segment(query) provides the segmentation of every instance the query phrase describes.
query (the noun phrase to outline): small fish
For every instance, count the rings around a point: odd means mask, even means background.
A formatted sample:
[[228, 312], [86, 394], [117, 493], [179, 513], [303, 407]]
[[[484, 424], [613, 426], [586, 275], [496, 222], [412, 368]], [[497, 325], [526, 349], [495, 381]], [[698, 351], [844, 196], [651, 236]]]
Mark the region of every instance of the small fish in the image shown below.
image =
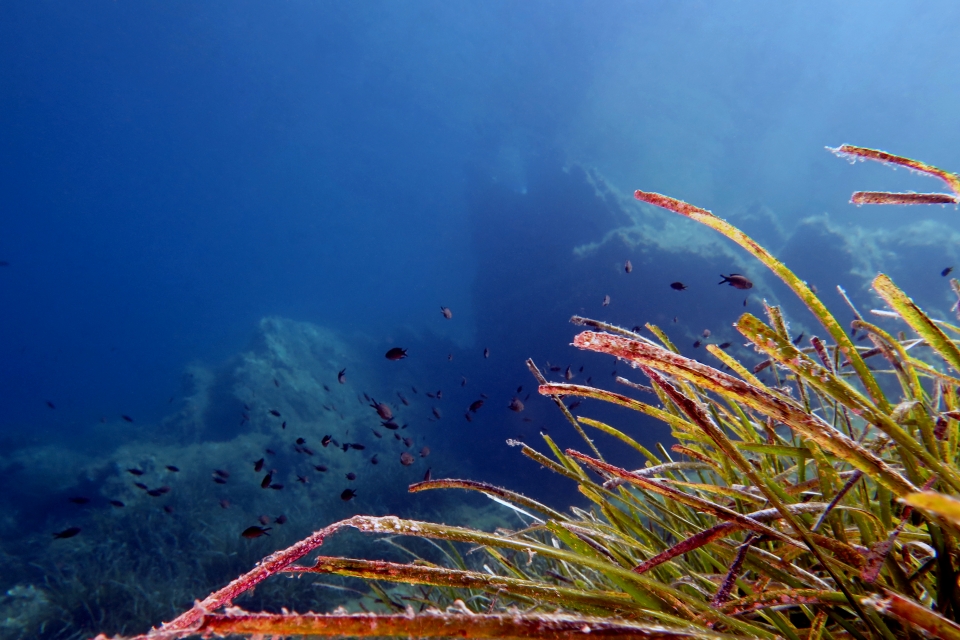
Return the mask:
[[277, 483], [272, 483], [268, 488], [279, 491], [283, 489], [285, 485]]
[[401, 393], [397, 392], [397, 395], [401, 401], [404, 406], [409, 406], [409, 402], [408, 401]]
[[382, 434], [381, 434], [374, 429], [371, 429], [372, 432], [376, 438], [380, 439], [382, 438]]
[[261, 487], [265, 489], [269, 487], [271, 485], [272, 479], [272, 473], [267, 473], [265, 477], [263, 479], [261, 483]]
[[670, 287], [675, 290], [680, 291], [687, 289], [687, 286], [683, 283], [678, 281], [670, 284]]
[[314, 465], [314, 468], [319, 472], [327, 472], [328, 468], [324, 465], [320, 464], [322, 465]]
[[343, 501], [349, 501], [357, 495], [356, 491], [348, 488], [343, 491], [340, 496]]
[[425, 473], [423, 479], [423, 481], [430, 481], [431, 479], [431, 469], [433, 468], [428, 468]]
[[609, 306], [611, 301], [611, 299], [609, 295], [605, 295], [602, 302], [602, 306]]
[[352, 472], [349, 472], [345, 474], [346, 480], [347, 478], [350, 482], [356, 479], [356, 474]]
[[442, 390], [438, 390], [436, 393], [436, 398], [438, 399], [442, 399]]
[[279, 417], [282, 415], [281, 414], [278, 410], [274, 409], [271, 409], [270, 411], [269, 409], [269, 413], [275, 417]]
[[375, 464], [374, 465], [378, 464], [378, 455], [376, 454], [374, 454], [371, 458], [370, 460], [371, 464]]
[[727, 282], [731, 286], [737, 289], [744, 290], [750, 289], [753, 287], [753, 283], [749, 279], [739, 274], [733, 273], [728, 276], [720, 275], [722, 279], [718, 284], [721, 285]]
[[113, 506], [117, 508], [120, 508], [125, 507], [125, 503], [121, 501], [117, 500], [110, 500], [109, 503]]
[[394, 431], [399, 429], [399, 425], [395, 422], [391, 420], [392, 421], [385, 421], [381, 422], [382, 426], [390, 430], [394, 430]]
[[223, 485], [224, 483], [225, 485], [227, 481], [223, 478], [218, 476], [213, 476], [212, 479], [215, 483]]
[[469, 407], [469, 411], [475, 413], [483, 406], [484, 402], [483, 400], [477, 400], [472, 402]]
[[508, 408], [517, 413], [521, 412], [525, 409], [523, 403], [518, 397], [514, 397], [508, 406]]
[[220, 507], [223, 509], [228, 509], [230, 506], [230, 501], [227, 499], [221, 499], [219, 502]]
[[81, 505], [87, 504], [91, 501], [89, 498], [82, 496], [76, 496], [68, 498], [68, 501], [74, 504]]
[[953, 271], [954, 267], [950, 266], [943, 269], [940, 273], [942, 277], [946, 277], [948, 275]]
[[286, 421], [283, 421], [280, 428], [285, 429], [287, 424]]
[[56, 407], [53, 402], [48, 400], [47, 402], [46, 400], [46, 405], [51, 409], [56, 409]]
[[426, 396], [432, 399], [436, 399], [436, 395], [434, 393], [430, 392], [426, 392]]
[[162, 487], [156, 488], [147, 491], [147, 494], [153, 497], [158, 497], [163, 495], [170, 491], [170, 487]]
[[702, 344], [700, 340], [696, 340], [693, 344], [693, 348], [699, 348], [701, 345]]
[[279, 383], [275, 377], [273, 380], [273, 381], [276, 387], [278, 387], [280, 386]]
[[166, 469], [171, 472], [179, 472], [180, 470], [177, 466], [171, 465], [166, 465]]
[[460, 386], [464, 388], [467, 383], [467, 379], [465, 376], [461, 376], [462, 378]]
[[452, 317], [452, 311], [447, 307], [442, 306], [440, 307], [443, 317], [447, 319], [451, 319]]
[[254, 539], [265, 535], [269, 536], [268, 531], [272, 529], [269, 527], [254, 526], [250, 526], [243, 531], [240, 535], [245, 538], [250, 539]]
[[745, 307], [747, 306], [747, 302], [748, 300], [746, 297], [743, 302], [742, 306]]
[[143, 490], [147, 490], [148, 486], [145, 484], [141, 482], [135, 482], [134, 485], [139, 488]]
[[404, 451], [400, 456], [400, 461], [403, 466], [408, 466], [412, 465], [415, 461], [414, 456], [409, 453]]
[[801, 332], [796, 338], [792, 340], [792, 342], [795, 346], [798, 345], [803, 338], [805, 333]]
[[349, 447], [355, 450], [363, 450], [365, 449], [365, 445], [357, 443], [351, 443]]
[[568, 366], [565, 371], [564, 376], [565, 379], [569, 381], [570, 380], [574, 377], [574, 375], [570, 366]]
[[298, 437], [296, 441], [297, 446], [298, 445], [302, 445], [306, 442], [304, 438], [300, 437]]
[[549, 366], [549, 370], [552, 372], [559, 372], [562, 368], [563, 367], [557, 366]]
[[572, 411], [577, 408], [582, 404], [582, 400], [577, 400], [573, 402], [568, 406], [568, 410]]
[[133, 423], [134, 422], [133, 418], [129, 416], [124, 414], [125, 415], [121, 415], [121, 418], [125, 421], [129, 423]]
[[128, 467], [127, 472], [135, 476], [142, 476], [144, 473], [144, 471], [138, 468], [129, 468]]
[[75, 536], [81, 532], [81, 527], [71, 527], [66, 529], [59, 532], [53, 534], [54, 539], [64, 539], [71, 538]]
[[518, 394], [522, 392], [523, 388], [523, 386], [521, 385], [519, 385], [516, 390], [517, 395]]
[[402, 359], [407, 357], [407, 350], [399, 347], [394, 347], [386, 352], [385, 356], [388, 360], [395, 361]]
[[431, 452], [429, 448], [430, 447], [424, 446], [420, 451], [420, 457], [423, 458], [429, 456], [430, 452]]
[[259, 516], [258, 520], [262, 525], [266, 525], [270, 523], [270, 517], [266, 515], [263, 515]]
[[453, 358], [453, 354], [451, 353], [449, 353], [448, 356], [448, 361], [451, 361], [452, 363]]
[[409, 437], [405, 437], [402, 441], [406, 447], [410, 447], [413, 443], [413, 439]]
[[219, 469], [215, 469], [214, 474], [222, 478], [226, 479], [230, 477], [230, 473], [224, 470]]
[[490, 352], [488, 348], [485, 348], [483, 353], [484, 357], [485, 358], [489, 358]]
[[288, 520], [286, 516], [284, 515], [279, 515], [273, 522], [280, 525], [284, 525], [287, 521]]
[[349, 450], [350, 444], [345, 442], [342, 446], [342, 450], [345, 452]]
[[631, 273], [633, 269], [633, 265], [629, 259], [627, 259], [624, 265], [624, 270], [627, 274]]
[[332, 440], [332, 436], [328, 434], [323, 437], [321, 441], [322, 446], [326, 448], [330, 443]]
[[416, 387], [415, 386], [411, 386], [411, 389], [414, 394], [417, 394], [418, 392]]
[[432, 410], [433, 415], [439, 420], [443, 417], [438, 407], [433, 407]]
[[705, 338], [705, 339], [710, 337], [711, 336], [711, 332], [709, 329], [705, 329], [702, 333], [702, 337]]
[[375, 410], [382, 420], [389, 420], [393, 419], [393, 414], [391, 408], [385, 403], [380, 403], [374, 400], [373, 400], [369, 406], [375, 409]]
[[330, 389], [326, 384], [322, 384], [323, 387], [325, 391], [329, 392], [330, 390]]
[[309, 479], [305, 476], [303, 476], [297, 475], [297, 482], [299, 482], [302, 484], [307, 484]]
[[340, 384], [345, 384], [346, 377], [345, 376], [347, 368], [343, 368], [345, 369], [340, 370], [337, 377]]
[[275, 455], [275, 452], [271, 449], [268, 448], [264, 451], [269, 455]]
[[717, 345], [719, 349], [726, 349], [730, 347], [732, 343], [728, 342], [724, 342]]

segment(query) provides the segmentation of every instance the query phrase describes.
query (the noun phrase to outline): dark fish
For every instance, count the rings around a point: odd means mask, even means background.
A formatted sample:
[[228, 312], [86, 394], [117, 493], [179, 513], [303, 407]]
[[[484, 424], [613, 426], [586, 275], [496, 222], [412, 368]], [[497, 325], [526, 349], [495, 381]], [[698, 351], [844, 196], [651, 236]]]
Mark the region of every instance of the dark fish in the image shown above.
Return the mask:
[[705, 338], [709, 338], [711, 334], [711, 332], [709, 329], [705, 329], [702, 333], [702, 337]]
[[399, 429], [399, 425], [395, 422], [391, 420], [392, 421], [383, 421], [382, 420], [381, 425], [390, 430], [394, 430], [394, 431]]
[[268, 535], [268, 531], [272, 529], [269, 527], [254, 526], [250, 526], [243, 531], [240, 535], [245, 538], [250, 539], [257, 538], [261, 536]]
[[365, 445], [364, 445], [357, 443], [351, 443], [349, 447], [355, 450], [363, 450], [365, 449]]
[[314, 452], [309, 448], [305, 446], [301, 447], [301, 452], [308, 455], [314, 455]]
[[730, 347], [731, 345], [731, 343], [729, 342], [725, 342], [718, 345], [717, 344], [718, 348], [722, 349], [726, 349]]
[[483, 354], [484, 354], [484, 358], [489, 358], [490, 352], [488, 348], [485, 348]]
[[269, 412], [272, 415], [276, 417], [280, 417], [282, 415], [281, 414], [278, 410], [274, 409], [269, 410]]
[[282, 525], [286, 523], [288, 519], [285, 515], [280, 515], [273, 521], [277, 524], [278, 524]]
[[345, 378], [346, 368], [343, 369], [338, 372], [338, 382], [341, 384], [345, 384]]
[[278, 387], [280, 386], [279, 383], [275, 377], [273, 380], [273, 381], [276, 387]]
[[219, 469], [215, 469], [213, 473], [220, 477], [225, 479], [230, 477], [230, 473], [224, 470]]
[[369, 406], [375, 409], [379, 416], [384, 420], [390, 420], [394, 417], [391, 409], [386, 403], [380, 403], [374, 400], [373, 400]]
[[143, 490], [147, 490], [148, 489], [147, 485], [141, 482], [135, 482], [134, 485], [139, 488]]
[[328, 392], [330, 391], [329, 387], [325, 384], [321, 385], [323, 386], [324, 390]]
[[420, 458], [424, 458], [430, 455], [430, 451], [429, 447], [425, 446], [421, 448], [420, 454]]
[[462, 378], [461, 385], [459, 386], [463, 387], [466, 385], [467, 381], [466, 377], [465, 376], [461, 376]]
[[263, 515], [259, 516], [258, 520], [262, 525], [266, 525], [270, 523], [270, 517], [266, 515]]
[[518, 394], [522, 392], [523, 388], [523, 386], [521, 385], [517, 387], [516, 392]]
[[221, 507], [221, 508], [226, 509], [230, 507], [230, 501], [227, 499], [222, 499], [218, 502]]
[[147, 491], [147, 494], [153, 497], [158, 497], [167, 493], [170, 491], [170, 487], [164, 486]]
[[268, 488], [278, 491], [283, 489], [285, 485], [277, 483], [273, 483], [275, 484], [270, 484]]
[[74, 504], [81, 505], [87, 504], [91, 501], [89, 498], [81, 496], [76, 496], [68, 498], [69, 502]]
[[518, 397], [514, 397], [508, 406], [508, 408], [515, 412], [520, 412], [524, 410], [524, 406], [522, 402]]
[[469, 407], [469, 411], [476, 413], [480, 407], [481, 408], [483, 406], [484, 402], [483, 400], [475, 400]]
[[255, 472], [260, 472], [262, 469], [265, 461], [264, 458], [260, 458], [259, 460], [255, 462], [254, 469]]
[[442, 399], [442, 390], [438, 390], [436, 393], [436, 398], [438, 399]]
[[408, 466], [412, 465], [415, 461], [414, 456], [407, 452], [402, 452], [400, 456], [400, 461], [403, 466]]
[[408, 406], [409, 404], [408, 400], [401, 394], [397, 391], [397, 395], [401, 401], [404, 406]]
[[552, 372], [558, 372], [563, 368], [560, 366], [549, 366], [549, 370]]
[[299, 483], [304, 484], [308, 483], [308, 477], [304, 476], [297, 475], [297, 482], [301, 482]]
[[609, 306], [611, 301], [611, 299], [609, 295], [605, 295], [602, 302], [602, 306]]
[[54, 539], [65, 539], [73, 537], [80, 533], [81, 529], [78, 527], [71, 527], [61, 531], [53, 534]]
[[426, 392], [426, 396], [432, 399], [436, 399], [436, 395], [434, 393], [430, 392]]
[[267, 448], [266, 450], [265, 448], [265, 452], [270, 455], [275, 455], [275, 452], [271, 449]]
[[624, 272], [628, 274], [632, 272], [633, 268], [631, 261], [629, 259], [625, 261], [624, 268]]
[[411, 389], [414, 394], [417, 394], [418, 392], [416, 387], [415, 386], [411, 386]]
[[449, 319], [453, 318], [452, 317], [452, 312], [449, 308], [442, 306], [441, 307], [441, 312], [444, 318]]
[[119, 508], [121, 508], [125, 506], [125, 505], [126, 504], [121, 501], [117, 500], [110, 500], [109, 503], [113, 506]]
[[177, 466], [171, 465], [166, 465], [166, 469], [169, 471], [174, 472], [179, 472], [180, 470]]
[[573, 410], [577, 408], [582, 404], [582, 400], [577, 400], [573, 402], [568, 406], [568, 410], [572, 411]]
[[129, 423], [133, 423], [134, 421], [130, 416], [126, 415], [121, 415], [121, 418], [125, 421]]
[[140, 469], [136, 468], [128, 468], [127, 471], [129, 473], [136, 476], [142, 476], [144, 473], [144, 471]]
[[56, 409], [54, 403], [48, 400], [47, 402], [46, 400], [46, 405], [51, 409]]
[[568, 366], [565, 371], [564, 376], [565, 379], [569, 381], [570, 380], [574, 377], [574, 375], [570, 366]]
[[323, 447], [327, 447], [330, 443], [332, 439], [332, 435], [326, 435], [322, 438], [321, 443]]
[[722, 285], [722, 284], [727, 283], [731, 286], [738, 289], [743, 290], [751, 289], [753, 287], [753, 283], [749, 279], [739, 274], [733, 273], [728, 276], [720, 275], [722, 279], [718, 284]]
[[747, 305], [747, 300], [749, 299], [745, 298], [743, 302], [743, 307], [746, 307]]
[[350, 443], [343, 443], [342, 448], [342, 449], [344, 452], [348, 451], [350, 447]]
[[296, 444], [301, 445], [305, 444], [305, 439], [301, 437], [300, 437], [296, 439]]
[[272, 479], [272, 473], [268, 473], [263, 479], [261, 483], [261, 487], [265, 489], [269, 487], [271, 485]]
[[375, 465], [378, 464], [378, 458], [377, 454], [375, 454], [371, 457], [370, 462]]
[[406, 447], [410, 447], [413, 443], [413, 439], [409, 437], [405, 437], [407, 438], [403, 438], [403, 442]]
[[382, 438], [382, 434], [373, 429], [371, 429], [372, 433], [379, 439]]
[[407, 357], [406, 349], [403, 349], [398, 347], [394, 347], [386, 352], [385, 356], [388, 360], [395, 361], [402, 359]]
[[349, 472], [345, 474], [346, 480], [347, 478], [350, 482], [356, 479], [356, 474], [352, 472]]
[[448, 355], [448, 361], [452, 361], [453, 359], [453, 355], [454, 354], [450, 353]]
[[343, 501], [348, 501], [357, 495], [356, 491], [348, 488], [343, 491], [340, 496]]
[[283, 421], [280, 428], [285, 429], [287, 424], [286, 421]]
[[173, 506], [169, 505], [164, 505], [162, 510], [166, 513], [171, 514], [175, 511], [174, 510]]
[[805, 333], [801, 332], [792, 342], [795, 346], [798, 345], [803, 338]]
[[320, 464], [322, 465], [314, 465], [314, 468], [319, 472], [327, 472], [328, 468], [324, 465]]
[[702, 344], [700, 340], [696, 340], [693, 344], [693, 348], [699, 348], [701, 345]]
[[468, 412], [464, 414], [465, 418], [468, 422], [472, 422], [472, 417], [470, 413]]
[[945, 277], [952, 272], [954, 268], [951, 266], [952, 267], [947, 267], [942, 270], [941, 273], [941, 277]]
[[423, 479], [425, 481], [429, 481], [431, 478], [431, 469], [433, 468], [428, 468], [425, 473]]
[[437, 407], [433, 407], [432, 410], [433, 415], [438, 419], [438, 420], [442, 418], [441, 412], [440, 411]]
[[223, 478], [218, 476], [213, 476], [212, 479], [215, 483], [220, 484], [226, 484], [227, 481]]
[[670, 287], [675, 290], [680, 291], [684, 290], [688, 287], [683, 283], [678, 281], [670, 284]]

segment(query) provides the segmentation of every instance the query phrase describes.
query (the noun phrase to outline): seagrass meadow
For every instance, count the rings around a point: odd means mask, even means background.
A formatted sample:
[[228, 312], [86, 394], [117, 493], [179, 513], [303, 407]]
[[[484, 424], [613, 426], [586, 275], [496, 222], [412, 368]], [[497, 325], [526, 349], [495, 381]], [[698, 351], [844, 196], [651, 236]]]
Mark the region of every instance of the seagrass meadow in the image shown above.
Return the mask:
[[[532, 361], [526, 362], [543, 395], [550, 397], [583, 441], [582, 448], [561, 450], [546, 433], [540, 449], [510, 440], [524, 456], [576, 485], [590, 506], [562, 511], [506, 489], [473, 480], [435, 479], [410, 485], [411, 493], [446, 488], [481, 492], [513, 507], [528, 523], [523, 529], [489, 531], [399, 518], [358, 515], [330, 525], [272, 556], [173, 620], [137, 638], [157, 640], [216, 635], [263, 636], [377, 636], [539, 638], [786, 638], [792, 640], [941, 637], [960, 640], [960, 591], [957, 586], [960, 536], [960, 327], [925, 313], [888, 277], [880, 273], [871, 284], [888, 309], [863, 312], [849, 305], [856, 320], [844, 327], [803, 281], [741, 231], [705, 210], [660, 194], [636, 191], [636, 198], [708, 225], [745, 249], [790, 287], [819, 321], [824, 334], [793, 341], [780, 308], [766, 305], [766, 320], [745, 312], [734, 327], [760, 356], [759, 364], [744, 364], [714, 344], [709, 346], [710, 364], [683, 357], [660, 328], [647, 323], [648, 336], [580, 316], [571, 320], [585, 329], [572, 342], [576, 348], [604, 353], [632, 365], [646, 380], [617, 379], [644, 400], [590, 386], [548, 382]], [[231, 602], [268, 578], [330, 574], [366, 580], [380, 611], [316, 613], [255, 613], [236, 608]], [[408, 563], [315, 555], [329, 537], [350, 528], [371, 534], [432, 539], [447, 560], [441, 565], [417, 558]], [[955, 204], [960, 203], [960, 177], [913, 160], [845, 144], [832, 151], [846, 159], [879, 161], [942, 179], [951, 193], [854, 193], [855, 204]], [[614, 426], [570, 412], [563, 398], [599, 399], [657, 418], [670, 426], [675, 442], [650, 450]], [[609, 463], [591, 438], [591, 431], [605, 432], [646, 462], [632, 471]], [[949, 281], [960, 300], [960, 281]]]

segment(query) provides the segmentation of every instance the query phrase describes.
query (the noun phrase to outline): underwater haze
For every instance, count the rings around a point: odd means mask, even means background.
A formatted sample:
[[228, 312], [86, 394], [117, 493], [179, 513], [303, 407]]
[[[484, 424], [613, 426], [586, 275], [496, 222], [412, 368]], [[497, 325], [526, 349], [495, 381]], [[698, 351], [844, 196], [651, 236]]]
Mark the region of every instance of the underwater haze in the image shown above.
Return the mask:
[[[5, 3], [0, 12], [0, 594], [0, 637], [77, 638], [96, 633], [142, 633], [305, 533], [355, 513], [422, 514], [489, 527], [514, 514], [479, 497], [406, 494], [406, 486], [425, 477], [466, 477], [509, 486], [561, 507], [580, 500], [505, 442], [551, 436], [563, 447], [577, 438], [551, 400], [537, 396], [527, 357], [551, 379], [591, 383], [632, 395], [613, 375], [643, 379], [623, 365], [571, 348], [574, 313], [628, 327], [658, 324], [685, 355], [709, 359], [704, 344], [722, 344], [749, 361], [730, 324], [746, 308], [759, 314], [763, 300], [784, 305], [794, 334], [813, 332], [816, 323], [772, 275], [714, 232], [632, 200], [634, 188], [668, 194], [713, 211], [742, 228], [814, 286], [840, 318], [853, 316], [835, 290], [840, 284], [862, 310], [880, 306], [866, 285], [882, 269], [931, 314], [946, 317], [955, 298], [941, 272], [960, 263], [960, 224], [956, 207], [854, 207], [848, 200], [855, 189], [930, 191], [931, 180], [876, 164], [851, 167], [825, 149], [847, 143], [882, 149], [960, 171], [959, 5], [952, 2], [283, 2], [47, 2]], [[293, 599], [280, 586], [260, 589], [244, 606], [330, 609], [358, 594], [317, 587]], [[586, 400], [580, 410], [621, 427], [647, 446], [670, 440], [668, 428]], [[742, 274], [754, 287], [727, 286], [719, 275]]]

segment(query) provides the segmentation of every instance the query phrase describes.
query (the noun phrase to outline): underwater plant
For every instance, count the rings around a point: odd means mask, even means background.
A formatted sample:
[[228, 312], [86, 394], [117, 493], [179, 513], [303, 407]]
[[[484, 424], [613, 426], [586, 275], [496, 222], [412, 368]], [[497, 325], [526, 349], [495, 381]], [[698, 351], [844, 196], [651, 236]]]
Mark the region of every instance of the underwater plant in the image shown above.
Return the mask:
[[[637, 191], [634, 197], [698, 221], [729, 237], [766, 265], [797, 294], [821, 324], [827, 337], [810, 336], [807, 346], [792, 342], [781, 309], [765, 304], [766, 321], [745, 312], [733, 325], [764, 360], [750, 368], [715, 345], [706, 347], [720, 368], [682, 356], [659, 327], [645, 325], [655, 339], [598, 321], [575, 317], [571, 321], [588, 328], [573, 339], [578, 348], [605, 353], [631, 364], [648, 378], [650, 387], [622, 378], [618, 381], [657, 396], [657, 405], [591, 386], [548, 382], [530, 359], [527, 363], [543, 395], [550, 397], [585, 443], [585, 451], [562, 450], [544, 433], [548, 455], [516, 441], [524, 456], [574, 482], [591, 505], [564, 513], [510, 490], [470, 480], [442, 479], [411, 484], [410, 492], [449, 488], [479, 491], [511, 506], [530, 523], [523, 529], [488, 531], [398, 518], [360, 515], [329, 525], [290, 547], [264, 558], [257, 566], [168, 623], [137, 638], [159, 640], [201, 635], [491, 637], [514, 638], [778, 638], [799, 639], [935, 637], [960, 640], [960, 548], [960, 327], [928, 316], [883, 273], [873, 280], [873, 288], [889, 307], [876, 315], [907, 325], [895, 335], [868, 320], [853, 307], [852, 336], [803, 281], [738, 229], [705, 210], [660, 194]], [[234, 600], [266, 579], [278, 575], [330, 574], [366, 580], [385, 608], [383, 612], [250, 613], [232, 605]], [[366, 533], [408, 536], [470, 545], [473, 552], [464, 557], [451, 543], [444, 566], [418, 559], [408, 563], [320, 556], [310, 564], [297, 564], [336, 533], [351, 528]], [[593, 398], [638, 411], [668, 424], [677, 443], [651, 451], [612, 425], [572, 414], [562, 398]], [[960, 203], [960, 176], [882, 151], [844, 145], [832, 151], [843, 157], [894, 164], [943, 179], [953, 194], [856, 192], [851, 199], [856, 204]], [[586, 430], [605, 432], [644, 458], [647, 465], [633, 471], [608, 463]], [[960, 281], [950, 284], [960, 299]]]

